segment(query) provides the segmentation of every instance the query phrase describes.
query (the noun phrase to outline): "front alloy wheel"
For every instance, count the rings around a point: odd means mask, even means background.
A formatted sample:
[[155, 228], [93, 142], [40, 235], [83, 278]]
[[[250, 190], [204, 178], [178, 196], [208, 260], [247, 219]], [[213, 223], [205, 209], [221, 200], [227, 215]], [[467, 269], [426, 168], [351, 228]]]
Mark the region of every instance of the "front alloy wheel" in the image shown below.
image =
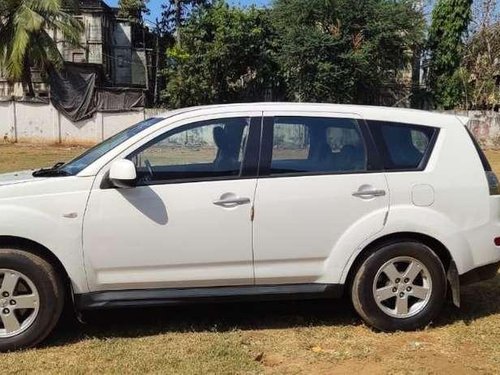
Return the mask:
[[60, 277], [53, 266], [44, 259], [25, 250], [14, 248], [4, 249], [0, 248], [0, 352], [9, 351], [21, 348], [31, 347], [39, 343], [52, 331], [62, 312], [64, 300], [64, 289]]
[[34, 323], [39, 311], [39, 296], [38, 291], [32, 280], [25, 275], [17, 271], [9, 269], [0, 269], [0, 339], [12, 337], [20, 334], [28, 329]]

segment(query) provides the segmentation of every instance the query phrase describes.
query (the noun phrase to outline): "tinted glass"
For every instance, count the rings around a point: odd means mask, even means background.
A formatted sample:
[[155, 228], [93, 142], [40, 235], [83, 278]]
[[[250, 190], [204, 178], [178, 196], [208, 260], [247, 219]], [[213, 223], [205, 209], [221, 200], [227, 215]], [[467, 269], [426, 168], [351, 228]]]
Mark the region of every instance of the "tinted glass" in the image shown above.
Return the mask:
[[325, 173], [333, 173], [358, 172], [366, 170], [366, 152], [357, 121], [353, 119], [337, 118], [302, 117], [275, 117], [273, 127], [273, 142], [271, 166], [271, 174], [302, 173], [312, 173], [316, 172]]
[[171, 180], [235, 176], [239, 176], [241, 168], [250, 120], [249, 118], [232, 118], [226, 119], [200, 122], [180, 128], [159, 137], [127, 157], [134, 162], [137, 168], [139, 183], [161, 182]]
[[430, 150], [431, 141], [436, 131], [436, 128], [406, 124], [389, 122], [373, 121], [368, 121], [373, 135], [381, 153], [385, 170], [406, 170], [419, 169], [424, 158]]

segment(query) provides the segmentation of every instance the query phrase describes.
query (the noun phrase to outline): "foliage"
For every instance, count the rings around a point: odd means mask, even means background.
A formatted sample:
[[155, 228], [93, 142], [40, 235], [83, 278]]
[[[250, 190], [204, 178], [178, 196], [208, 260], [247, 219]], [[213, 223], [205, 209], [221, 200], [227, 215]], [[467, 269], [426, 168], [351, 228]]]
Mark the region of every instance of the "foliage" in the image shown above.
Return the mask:
[[438, 0], [432, 12], [432, 23], [429, 32], [429, 36], [428, 45], [431, 59], [429, 69], [429, 85], [434, 95], [436, 106], [446, 109], [452, 108], [459, 104], [462, 98], [464, 86], [464, 78], [461, 72], [460, 65], [463, 57], [464, 49], [464, 35], [466, 32], [472, 16], [471, 9], [472, 0]]
[[7, 78], [12, 81], [22, 80], [28, 87], [29, 93], [33, 94], [31, 79], [30, 67], [34, 66], [46, 69], [50, 66], [60, 67], [64, 61], [51, 34], [54, 30], [63, 35], [67, 43], [75, 45], [79, 43], [81, 33], [83, 29], [81, 23], [68, 13], [65, 9], [76, 9], [76, 3], [69, 0], [3, 0], [0, 5], [2, 12], [0, 19], [0, 65]]
[[466, 41], [464, 58], [461, 69], [463, 73], [466, 88], [464, 97], [465, 101], [465, 108], [492, 110], [497, 109], [500, 104], [500, 11], [497, 0], [483, 0], [474, 4], [474, 15], [471, 29], [472, 33], [471, 37]]
[[213, 0], [169, 0], [164, 4], [162, 6], [163, 10], [161, 24], [163, 32], [172, 35], [176, 34], [176, 39], [179, 44], [180, 41], [180, 27], [183, 26], [192, 13], [198, 9], [210, 6], [213, 2]]
[[411, 1], [367, 0], [275, 0], [273, 18], [279, 33], [279, 61], [286, 81], [288, 95], [290, 100], [381, 104], [378, 99], [392, 89], [397, 89], [400, 72], [409, 68], [413, 46], [421, 42], [423, 37], [424, 20]]
[[143, 14], [150, 14], [148, 9], [147, 4], [150, 0], [119, 0], [119, 16], [130, 20], [134, 22], [141, 22]]
[[495, 109], [500, 103], [500, 89], [497, 82], [500, 77], [500, 23], [479, 30], [466, 44], [466, 52], [463, 65], [468, 78], [467, 95], [468, 107], [476, 109]]
[[273, 58], [271, 43], [274, 39], [267, 11], [254, 8], [243, 9], [229, 6], [222, 1], [218, 1], [212, 7], [198, 9], [182, 28], [182, 45], [177, 43], [167, 51], [167, 68], [164, 72], [167, 80], [167, 86], [163, 93], [164, 98], [170, 107], [177, 107], [193, 105], [263, 99], [265, 90], [275, 82], [277, 68]]

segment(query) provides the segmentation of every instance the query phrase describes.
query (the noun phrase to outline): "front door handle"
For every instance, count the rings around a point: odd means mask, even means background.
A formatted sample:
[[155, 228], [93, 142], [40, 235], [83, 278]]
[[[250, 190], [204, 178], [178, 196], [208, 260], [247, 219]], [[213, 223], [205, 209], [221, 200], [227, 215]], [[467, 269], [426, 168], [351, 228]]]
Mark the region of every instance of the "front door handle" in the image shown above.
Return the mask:
[[377, 189], [365, 188], [361, 187], [359, 190], [351, 194], [355, 197], [358, 197], [364, 199], [369, 199], [371, 198], [384, 196], [386, 195], [386, 191], [381, 189]]
[[231, 196], [224, 197], [226, 196], [221, 196], [221, 198], [212, 202], [214, 205], [223, 206], [235, 206], [239, 205], [248, 204], [251, 202], [250, 198], [244, 197], [240, 197], [231, 195]]

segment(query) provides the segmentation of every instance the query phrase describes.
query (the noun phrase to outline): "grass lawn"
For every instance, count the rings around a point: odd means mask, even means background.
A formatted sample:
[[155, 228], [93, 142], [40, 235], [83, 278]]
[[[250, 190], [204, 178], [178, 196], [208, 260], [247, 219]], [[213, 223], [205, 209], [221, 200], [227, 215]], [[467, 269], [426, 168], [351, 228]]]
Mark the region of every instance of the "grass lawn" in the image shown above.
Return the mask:
[[[2, 373], [91, 373], [212, 373], [223, 374], [246, 373], [295, 374], [299, 373], [318, 374], [439, 374], [500, 373], [500, 274], [495, 279], [462, 289], [462, 309], [448, 305], [435, 323], [427, 329], [416, 332], [387, 334], [374, 332], [362, 324], [345, 300], [214, 304], [174, 307], [94, 312], [85, 315], [86, 324], [79, 324], [68, 318], [61, 322], [54, 333], [40, 348], [19, 352], [0, 355]], [[70, 158], [84, 150], [79, 148], [13, 145], [0, 145], [0, 171], [4, 172], [50, 165]], [[500, 152], [489, 152], [488, 157], [500, 176]]]

